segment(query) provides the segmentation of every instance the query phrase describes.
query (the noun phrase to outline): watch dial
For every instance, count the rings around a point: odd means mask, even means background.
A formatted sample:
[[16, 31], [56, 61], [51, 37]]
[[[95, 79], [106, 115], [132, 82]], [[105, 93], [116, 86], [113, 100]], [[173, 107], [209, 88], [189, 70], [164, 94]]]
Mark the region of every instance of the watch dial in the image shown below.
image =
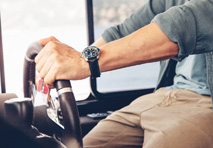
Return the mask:
[[91, 46], [87, 47], [84, 51], [84, 53], [85, 57], [89, 58], [96, 57], [98, 55], [99, 51], [100, 50], [96, 47], [94, 46]]

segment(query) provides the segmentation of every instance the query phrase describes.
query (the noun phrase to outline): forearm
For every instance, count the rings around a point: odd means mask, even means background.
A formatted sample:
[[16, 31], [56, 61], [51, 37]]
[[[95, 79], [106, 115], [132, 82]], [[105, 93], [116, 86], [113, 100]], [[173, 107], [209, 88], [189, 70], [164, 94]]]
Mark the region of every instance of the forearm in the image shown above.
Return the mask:
[[99, 61], [100, 71], [102, 72], [130, 66], [146, 63], [151, 62], [158, 61], [166, 59], [173, 57], [178, 54], [178, 48], [177, 44], [173, 43], [160, 29], [157, 24], [153, 23], [152, 23], [125, 37], [114, 41], [104, 45], [100, 47], [101, 53]]
[[[100, 72], [108, 71], [139, 64], [156, 61], [167, 59], [177, 55], [178, 51], [178, 46], [169, 39], [160, 29], [157, 24], [152, 23], [152, 24], [142, 28], [135, 32], [125, 37], [106, 44], [102, 38], [93, 44], [94, 45], [100, 48], [101, 53], [100, 55], [99, 61]], [[62, 43], [53, 37], [43, 39], [38, 42], [44, 47], [36, 57], [35, 59], [36, 65], [36, 69], [39, 73], [39, 75], [50, 88], [53, 86], [53, 82], [57, 79], [63, 79], [76, 80], [83, 79], [91, 75], [88, 63], [82, 58], [80, 56], [81, 53], [75, 50], [71, 47], [67, 45]]]

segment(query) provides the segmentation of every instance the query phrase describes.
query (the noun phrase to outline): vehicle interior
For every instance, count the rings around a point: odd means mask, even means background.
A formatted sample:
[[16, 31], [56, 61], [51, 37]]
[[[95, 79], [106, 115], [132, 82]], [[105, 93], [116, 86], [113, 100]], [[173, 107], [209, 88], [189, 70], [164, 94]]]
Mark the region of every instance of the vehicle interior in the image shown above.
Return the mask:
[[[83, 147], [82, 142], [82, 138], [101, 120], [105, 118], [111, 113], [127, 105], [135, 99], [140, 96], [153, 92], [157, 81], [158, 73], [156, 73], [156, 68], [159, 72], [159, 62], [126, 68], [119, 70], [103, 73], [100, 78], [94, 79], [90, 78], [86, 80], [89, 85], [85, 87], [90, 91], [80, 99], [76, 99], [77, 94], [75, 93], [76, 87], [80, 93], [82, 89], [80, 85], [74, 86], [76, 82], [65, 80], [59, 80], [55, 82], [56, 89], [50, 90], [48, 97], [48, 104], [42, 104], [36, 105], [32, 103], [38, 98], [38, 85], [36, 85], [36, 75], [34, 59], [42, 48], [36, 40], [26, 41], [21, 40], [18, 42], [27, 42], [28, 46], [24, 50], [22, 61], [18, 61], [22, 64], [21, 74], [20, 78], [14, 74], [18, 73], [14, 67], [12, 72], [6, 69], [12, 64], [5, 64], [5, 59], [10, 58], [11, 63], [16, 58], [7, 56], [8, 49], [5, 46], [10, 43], [6, 41], [6, 36], [4, 36], [4, 27], [1, 27], [0, 38], [0, 71], [1, 75], [0, 112], [0, 147]], [[120, 19], [125, 17], [124, 12], [128, 4], [131, 8], [128, 15], [137, 9], [138, 3], [143, 4], [138, 0], [119, 0], [116, 2], [112, 0], [85, 0], [82, 12], [85, 13], [86, 22], [85, 23], [87, 28], [84, 35], [87, 40], [87, 46], [90, 45], [101, 36], [101, 32], [112, 24], [106, 22], [106, 20], [113, 21], [110, 23], [119, 23]], [[18, 85], [22, 90], [21, 95], [17, 94], [15, 89], [7, 91], [7, 81], [11, 78], [6, 79], [9, 75], [13, 75], [14, 80], [13, 85]], [[73, 85], [73, 92], [59, 93], [65, 88], [72, 89]], [[1, 12], [2, 17], [0, 26], [2, 26], [6, 17]], [[6, 6], [10, 4], [6, 2], [1, 8], [6, 10]], [[115, 12], [120, 18], [114, 18]], [[15, 82], [23, 79], [21, 84]], [[101, 27], [101, 22], [107, 25]], [[116, 4], [113, 6], [109, 4], [114, 3]], [[26, 33], [31, 31], [26, 29]], [[152, 69], [155, 69], [155, 73], [153, 73]], [[18, 100], [13, 98], [23, 98]], [[9, 33], [13, 34], [13, 30]], [[44, 89], [42, 82], [42, 89]]]

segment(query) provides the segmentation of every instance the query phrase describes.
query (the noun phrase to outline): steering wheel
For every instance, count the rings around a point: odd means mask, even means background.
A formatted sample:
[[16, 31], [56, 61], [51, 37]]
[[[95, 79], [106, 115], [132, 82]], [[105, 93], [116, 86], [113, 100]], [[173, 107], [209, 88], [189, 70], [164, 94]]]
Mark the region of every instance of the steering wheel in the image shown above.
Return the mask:
[[[64, 127], [62, 140], [64, 144], [68, 147], [81, 148], [83, 147], [82, 140], [81, 129], [78, 111], [75, 99], [72, 90], [71, 84], [69, 80], [56, 80], [54, 83], [55, 86], [58, 94], [59, 103], [61, 108], [63, 119], [63, 123]], [[38, 44], [40, 43], [36, 42], [29, 46], [28, 50], [27, 50], [24, 62], [23, 84], [24, 90], [24, 97], [31, 98], [32, 96], [32, 92], [31, 90], [32, 84], [35, 84], [35, 64], [34, 59], [38, 53], [42, 50], [43, 46], [42, 46]], [[36, 108], [35, 110], [35, 118], [39, 118], [37, 113], [36, 115]], [[49, 121], [47, 116], [45, 116], [45, 120]], [[42, 121], [36, 121], [39, 122], [44, 122]], [[56, 127], [59, 128], [60, 130], [60, 127]]]

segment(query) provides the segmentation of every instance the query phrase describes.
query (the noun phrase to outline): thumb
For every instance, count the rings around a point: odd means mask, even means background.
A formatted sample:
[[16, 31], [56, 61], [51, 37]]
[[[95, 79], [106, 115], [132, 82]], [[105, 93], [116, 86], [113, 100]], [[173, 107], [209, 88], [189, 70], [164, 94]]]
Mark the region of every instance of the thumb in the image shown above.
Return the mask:
[[53, 36], [50, 37], [42, 39], [39, 40], [39, 44], [42, 46], [45, 46], [48, 42], [53, 41], [59, 41]]

